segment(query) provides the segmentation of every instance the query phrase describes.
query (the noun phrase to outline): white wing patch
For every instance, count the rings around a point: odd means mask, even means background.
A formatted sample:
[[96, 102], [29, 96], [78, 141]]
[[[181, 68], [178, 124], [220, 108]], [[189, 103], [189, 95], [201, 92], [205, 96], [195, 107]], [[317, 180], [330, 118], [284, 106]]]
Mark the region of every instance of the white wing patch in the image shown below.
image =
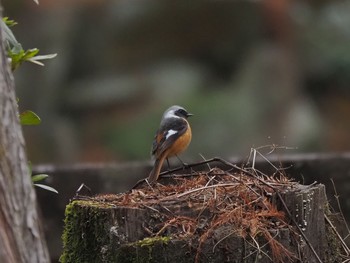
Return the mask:
[[168, 129], [166, 136], [166, 140], [171, 136], [177, 133], [178, 133], [178, 131], [170, 129], [169, 131]]

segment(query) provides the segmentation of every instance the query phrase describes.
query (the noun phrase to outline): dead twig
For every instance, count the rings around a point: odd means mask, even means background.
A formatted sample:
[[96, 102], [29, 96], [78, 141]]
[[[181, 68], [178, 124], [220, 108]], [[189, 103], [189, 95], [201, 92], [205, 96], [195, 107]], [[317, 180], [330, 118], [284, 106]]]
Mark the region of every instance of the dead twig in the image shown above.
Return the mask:
[[236, 186], [238, 184], [227, 183], [229, 184], [218, 184], [206, 186], [198, 188], [185, 192], [181, 194], [177, 195], [178, 198], [183, 197], [183, 196], [191, 194], [195, 192], [200, 191], [211, 188], [222, 187], [232, 186]]
[[331, 221], [327, 215], [325, 215], [326, 222], [330, 225], [331, 228], [338, 238], [341, 243], [346, 254], [348, 257], [350, 254], [350, 250], [349, 248], [342, 237], [340, 235]]
[[344, 238], [345, 241], [349, 236], [350, 234], [350, 230], [348, 224], [347, 224], [341, 207], [339, 199], [339, 194], [337, 192], [334, 181], [332, 180], [334, 179], [330, 179], [333, 187], [334, 193], [335, 193], [334, 196], [336, 200], [339, 212], [340, 212], [342, 219], [345, 223], [345, 227], [346, 227], [348, 233], [347, 234]]

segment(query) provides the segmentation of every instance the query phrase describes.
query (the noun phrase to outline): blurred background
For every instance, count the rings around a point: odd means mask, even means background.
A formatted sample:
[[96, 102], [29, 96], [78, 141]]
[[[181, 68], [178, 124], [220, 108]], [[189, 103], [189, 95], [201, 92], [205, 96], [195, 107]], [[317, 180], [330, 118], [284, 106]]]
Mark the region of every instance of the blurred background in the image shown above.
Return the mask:
[[88, 0], [72, 1], [40, 0], [40, 6], [29, 0], [3, 0], [4, 14], [20, 23], [12, 29], [25, 48], [39, 48], [41, 54], [58, 53], [57, 58], [46, 62], [45, 69], [28, 63], [15, 72], [16, 86], [21, 108], [35, 111], [42, 119], [42, 125], [34, 127], [25, 127], [29, 156], [33, 163], [62, 163], [140, 160], [148, 160], [152, 140], [164, 109], [177, 103], [196, 115], [190, 119], [193, 129], [193, 142], [184, 156], [199, 160], [199, 152], [207, 157], [249, 154], [250, 148], [270, 144], [298, 147], [297, 152], [324, 151], [344, 151], [350, 149], [350, 91], [349, 87], [350, 69], [350, 1], [291, 1], [285, 0], [245, 1], [169, 1], [160, 0], [142, 1], [121, 0], [117, 1]]
[[292, 153], [323, 152], [342, 152], [350, 150], [350, 28], [350, 1], [292, 1], [288, 0], [234, 1], [108, 0], [86, 0], [74, 1], [40, 0], [39, 7], [32, 0], [3, 0], [4, 14], [19, 23], [13, 30], [19, 42], [26, 48], [39, 48], [41, 54], [58, 53], [56, 58], [45, 63], [45, 68], [26, 63], [15, 72], [16, 88], [22, 110], [31, 109], [42, 118], [42, 125], [24, 128], [29, 158], [35, 164], [44, 163], [63, 164], [138, 161], [149, 160], [152, 140], [164, 110], [174, 104], [182, 105], [194, 115], [190, 120], [193, 132], [193, 141], [182, 160], [201, 160], [200, 154], [208, 158], [213, 157], [248, 156], [251, 148], [274, 144], [295, 148]]

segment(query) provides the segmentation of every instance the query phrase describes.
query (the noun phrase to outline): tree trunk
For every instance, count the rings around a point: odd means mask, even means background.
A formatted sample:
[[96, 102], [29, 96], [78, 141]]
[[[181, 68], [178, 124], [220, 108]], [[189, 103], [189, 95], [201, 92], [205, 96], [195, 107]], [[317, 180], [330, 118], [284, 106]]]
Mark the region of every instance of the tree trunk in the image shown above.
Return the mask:
[[37, 212], [36, 195], [30, 178], [24, 144], [24, 139], [18, 117], [16, 96], [15, 94], [13, 78], [9, 68], [9, 64], [4, 49], [3, 33], [0, 29], [0, 41], [1, 45], [0, 56], [0, 262], [3, 263], [44, 263], [49, 262], [49, 257], [39, 217]]

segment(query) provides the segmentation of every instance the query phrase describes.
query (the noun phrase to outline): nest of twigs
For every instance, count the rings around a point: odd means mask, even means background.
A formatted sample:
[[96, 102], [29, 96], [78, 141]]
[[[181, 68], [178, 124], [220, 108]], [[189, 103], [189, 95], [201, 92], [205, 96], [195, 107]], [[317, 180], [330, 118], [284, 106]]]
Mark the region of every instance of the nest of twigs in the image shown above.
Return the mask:
[[[219, 255], [228, 255], [225, 262], [238, 262], [253, 257], [253, 262], [258, 262], [262, 258], [262, 262], [300, 262], [314, 260], [321, 263], [326, 258], [326, 262], [348, 262], [350, 250], [329, 217], [325, 193], [322, 185], [313, 185], [305, 186], [293, 181], [285, 174], [287, 169], [276, 167], [255, 149], [244, 166], [238, 166], [220, 158], [215, 158], [180, 167], [163, 172], [159, 181], [154, 185], [148, 184], [147, 180], [141, 180], [129, 192], [117, 194], [104, 194], [91, 197], [82, 194], [83, 191], [91, 192], [89, 188], [83, 188], [84, 184], [78, 189], [75, 199], [92, 201], [112, 209], [116, 208], [123, 216], [125, 210], [133, 211], [136, 207], [139, 211], [133, 222], [119, 222], [115, 223], [128, 228], [142, 229], [139, 238], [149, 237], [154, 240], [165, 237], [189, 246], [189, 251], [195, 251], [195, 262], [199, 262], [208, 254], [212, 256]], [[272, 167], [272, 172], [268, 175], [255, 168], [255, 158], [258, 153]], [[126, 245], [135, 241], [127, 239], [121, 234], [121, 242]], [[211, 163], [218, 163], [221, 168], [213, 167]], [[245, 253], [235, 251], [240, 247]], [[324, 247], [316, 247], [323, 243]], [[325, 227], [323, 218], [328, 226]], [[236, 257], [237, 252], [242, 254]], [[312, 198], [313, 193], [317, 198]], [[314, 213], [309, 213], [314, 208]]]
[[[199, 262], [199, 258], [203, 244], [213, 235], [219, 235], [218, 240], [213, 248], [230, 236], [240, 237], [256, 248], [256, 252], [263, 253], [270, 258], [272, 262], [286, 262], [295, 260], [294, 254], [286, 249], [276, 237], [279, 229], [291, 229], [285, 212], [277, 208], [275, 195], [276, 191], [283, 192], [291, 189], [297, 184], [281, 173], [269, 176], [246, 169], [232, 166], [229, 170], [224, 170], [217, 168], [210, 168], [206, 171], [196, 172], [192, 170], [190, 174], [174, 175], [169, 178], [163, 178], [156, 185], [152, 186], [144, 182], [127, 193], [116, 195], [101, 195], [94, 198], [100, 201], [107, 201], [118, 206], [122, 206], [152, 209], [161, 215], [158, 223], [150, 227], [144, 227], [150, 236], [170, 236], [174, 238], [182, 238], [192, 239], [197, 252], [196, 262]], [[270, 256], [260, 248], [268, 248]]]

